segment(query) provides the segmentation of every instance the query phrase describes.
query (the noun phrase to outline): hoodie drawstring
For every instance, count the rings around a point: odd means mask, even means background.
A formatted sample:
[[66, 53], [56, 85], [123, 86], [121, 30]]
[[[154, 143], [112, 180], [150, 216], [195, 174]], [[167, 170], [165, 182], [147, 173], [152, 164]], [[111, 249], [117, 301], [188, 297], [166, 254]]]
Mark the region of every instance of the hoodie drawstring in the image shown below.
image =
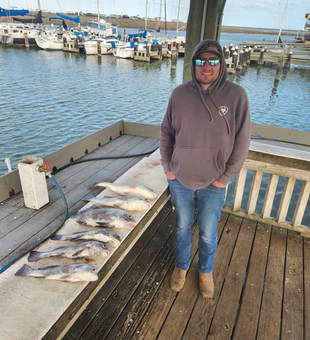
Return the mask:
[[208, 107], [205, 101], [202, 93], [200, 89], [199, 88], [199, 93], [203, 103], [210, 116], [210, 121], [214, 121], [214, 119], [212, 115], [211, 111]]

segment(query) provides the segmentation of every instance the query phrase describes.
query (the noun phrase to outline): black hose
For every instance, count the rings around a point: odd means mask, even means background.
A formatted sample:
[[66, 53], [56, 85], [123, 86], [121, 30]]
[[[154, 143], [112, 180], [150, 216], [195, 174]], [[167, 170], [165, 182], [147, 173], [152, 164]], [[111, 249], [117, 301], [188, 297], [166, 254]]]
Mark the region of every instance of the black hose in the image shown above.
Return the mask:
[[9, 263], [0, 269], [0, 274], [2, 273], [14, 263], [25, 255], [33, 250], [53, 236], [63, 225], [68, 217], [68, 207], [66, 199], [60, 187], [56, 181], [52, 176], [49, 176], [57, 188], [61, 195], [65, 205], [65, 215], [59, 227], [43, 239], [43, 240], [36, 244], [32, 247], [19, 255]]
[[143, 153], [139, 154], [128, 155], [118, 156], [110, 156], [94, 158], [90, 158], [82, 160], [74, 161], [67, 164], [52, 172], [52, 176], [53, 175], [71, 166], [82, 163], [86, 162], [103, 160], [116, 159], [120, 159], [136, 157], [148, 155], [154, 152], [158, 149], [158, 147], [148, 152]]

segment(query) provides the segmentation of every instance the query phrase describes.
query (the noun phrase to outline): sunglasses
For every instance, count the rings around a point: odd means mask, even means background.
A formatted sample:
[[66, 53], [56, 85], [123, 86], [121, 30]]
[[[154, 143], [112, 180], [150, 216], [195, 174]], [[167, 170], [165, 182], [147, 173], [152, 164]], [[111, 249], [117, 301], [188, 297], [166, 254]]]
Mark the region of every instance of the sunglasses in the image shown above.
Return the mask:
[[218, 57], [209, 57], [211, 58], [207, 58], [195, 59], [195, 65], [199, 67], [203, 67], [205, 64], [207, 60], [209, 62], [207, 63], [211, 66], [216, 66], [218, 65], [220, 60], [222, 60]]

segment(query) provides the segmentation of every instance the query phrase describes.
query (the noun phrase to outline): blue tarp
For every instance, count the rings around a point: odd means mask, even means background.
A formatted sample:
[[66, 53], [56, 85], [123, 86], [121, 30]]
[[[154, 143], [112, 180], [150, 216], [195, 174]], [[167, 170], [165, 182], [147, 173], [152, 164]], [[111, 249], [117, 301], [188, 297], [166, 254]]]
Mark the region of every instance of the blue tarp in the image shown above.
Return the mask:
[[5, 9], [1, 7], [0, 8], [0, 17], [5, 16], [9, 16], [22, 15], [22, 16], [28, 13], [30, 11], [26, 10], [19, 10], [11, 9], [7, 10], [9, 9]]
[[128, 34], [129, 39], [131, 39], [135, 37], [141, 37], [146, 38], [147, 34], [147, 31], [143, 31], [145, 32], [134, 34]]
[[80, 19], [79, 16], [75, 17], [75, 18], [60, 14], [61, 13], [57, 13], [55, 14], [62, 18], [72, 21], [79, 23], [80, 23]]

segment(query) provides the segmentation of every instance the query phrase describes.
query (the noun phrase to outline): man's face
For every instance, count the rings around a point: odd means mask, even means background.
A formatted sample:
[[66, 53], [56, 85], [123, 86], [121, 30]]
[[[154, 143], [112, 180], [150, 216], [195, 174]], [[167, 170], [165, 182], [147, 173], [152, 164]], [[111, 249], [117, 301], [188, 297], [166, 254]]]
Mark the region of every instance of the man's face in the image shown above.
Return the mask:
[[[218, 78], [220, 69], [220, 62], [215, 66], [210, 66], [208, 62], [206, 61], [205, 65], [201, 67], [199, 67], [195, 65], [195, 76], [197, 80], [201, 85], [201, 86], [204, 91]], [[200, 59], [212, 57], [218, 57], [215, 53], [209, 52], [205, 52], [201, 54], [195, 59]]]

